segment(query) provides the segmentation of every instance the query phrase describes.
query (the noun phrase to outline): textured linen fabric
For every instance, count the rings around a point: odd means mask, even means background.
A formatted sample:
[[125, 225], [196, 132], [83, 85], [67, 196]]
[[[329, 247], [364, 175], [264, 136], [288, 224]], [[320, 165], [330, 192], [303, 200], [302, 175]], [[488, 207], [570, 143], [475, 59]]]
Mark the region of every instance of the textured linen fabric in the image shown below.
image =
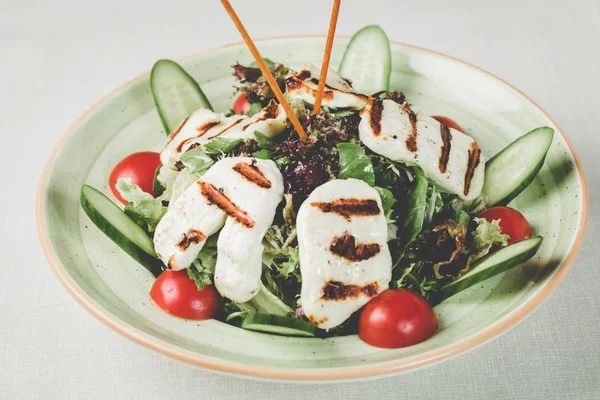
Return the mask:
[[[1, 0], [0, 5], [0, 130], [3, 141], [0, 152], [2, 162], [0, 253], [2, 271], [0, 287], [0, 398], [13, 399], [321, 399], [508, 399], [599, 399], [600, 395], [600, 263], [597, 246], [600, 236], [600, 170], [597, 166], [600, 146], [600, 51], [600, 4], [597, 0], [505, 1], [458, 0], [382, 1], [345, 0], [342, 6], [337, 32], [347, 34], [370, 22], [382, 25], [391, 38], [441, 51], [474, 63], [506, 79], [532, 97], [553, 116], [572, 140], [586, 172], [590, 190], [590, 217], [587, 236], [574, 267], [558, 290], [531, 316], [507, 334], [468, 353], [432, 367], [394, 377], [353, 383], [308, 385], [261, 382], [208, 372], [151, 352], [111, 331], [91, 316], [70, 297], [50, 272], [37, 240], [34, 211], [36, 186], [44, 161], [68, 125], [96, 99], [152, 65], [159, 58], [180, 56], [240, 39], [217, 0], [43, 1], [26, 0], [18, 1]], [[272, 0], [232, 1], [253, 37], [326, 32], [331, 2], [316, 0], [297, 2]], [[277, 12], [291, 6], [297, 14]]]

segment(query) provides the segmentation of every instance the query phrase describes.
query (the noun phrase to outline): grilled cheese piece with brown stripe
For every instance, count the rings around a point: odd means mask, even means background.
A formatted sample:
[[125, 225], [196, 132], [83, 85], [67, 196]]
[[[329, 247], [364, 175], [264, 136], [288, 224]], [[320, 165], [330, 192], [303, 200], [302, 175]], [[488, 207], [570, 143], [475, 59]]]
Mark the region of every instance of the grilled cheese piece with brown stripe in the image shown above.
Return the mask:
[[179, 270], [190, 266], [204, 245], [207, 238], [222, 228], [217, 244], [217, 263], [215, 269], [215, 284], [217, 289], [223, 296], [235, 301], [244, 302], [252, 298], [259, 290], [262, 267], [262, 240], [273, 220], [277, 206], [283, 198], [283, 177], [272, 160], [258, 160], [247, 157], [229, 157], [219, 161], [199, 180], [189, 188], [170, 205], [167, 212], [156, 228], [154, 239], [156, 252], [170, 269]]
[[434, 119], [415, 111], [405, 102], [401, 104], [388, 100], [370, 99], [367, 105], [360, 113], [359, 138], [369, 149], [394, 161], [414, 163], [420, 166], [428, 177], [439, 185], [466, 200], [473, 200], [480, 195], [484, 181], [485, 161], [474, 139], [459, 131], [442, 125]]
[[168, 141], [160, 156], [162, 164], [167, 165], [170, 158], [178, 161], [181, 154], [195, 145], [203, 145], [217, 137], [229, 139], [245, 138], [254, 138], [254, 132], [258, 131], [270, 138], [282, 132], [287, 127], [287, 116], [283, 108], [272, 100], [263, 110], [253, 116], [235, 115], [228, 117], [206, 109], [199, 109], [192, 114], [173, 132], [169, 136]]
[[330, 181], [316, 188], [300, 208], [297, 218], [297, 227], [302, 279], [301, 304], [306, 317], [321, 328], [330, 329], [342, 323], [375, 296], [388, 288], [391, 277], [391, 257], [387, 242], [387, 226], [379, 194], [365, 182], [353, 179]]
[[272, 224], [278, 204], [283, 200], [283, 192], [284, 188], [283, 177], [274, 162], [270, 160], [260, 160], [246, 157], [224, 158], [219, 163], [225, 163], [227, 167], [227, 173], [219, 182], [227, 181], [224, 189], [226, 193], [230, 194], [231, 199], [244, 210], [253, 223], [252, 226], [245, 225], [232, 218], [228, 218], [219, 236], [217, 244], [217, 261], [215, 269], [215, 285], [220, 294], [225, 297], [237, 302], [246, 302], [253, 298], [258, 292], [261, 283], [263, 246], [262, 241], [268, 229]]
[[[339, 75], [336, 71], [329, 69], [327, 74], [326, 83], [322, 99], [322, 106], [333, 108], [342, 108], [361, 109], [367, 102], [368, 96], [355, 92], [349, 83]], [[286, 79], [286, 90], [288, 95], [291, 99], [298, 100], [314, 105], [320, 76], [320, 67], [313, 64], [309, 64], [302, 70], [290, 74]]]

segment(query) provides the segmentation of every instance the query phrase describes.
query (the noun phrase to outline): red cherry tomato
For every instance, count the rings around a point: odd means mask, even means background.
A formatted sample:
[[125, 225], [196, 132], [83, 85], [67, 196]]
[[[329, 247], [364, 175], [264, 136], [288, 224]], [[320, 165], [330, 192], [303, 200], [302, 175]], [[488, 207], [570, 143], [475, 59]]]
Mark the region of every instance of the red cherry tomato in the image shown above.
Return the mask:
[[452, 128], [464, 133], [464, 130], [458, 123], [451, 119], [447, 117], [443, 116], [431, 116], [443, 125], [448, 126], [446, 127]]
[[243, 91], [235, 100], [233, 105], [233, 109], [234, 113], [239, 114], [244, 114], [249, 112], [249, 108], [250, 108], [246, 95]]
[[137, 185], [145, 192], [155, 195], [152, 189], [156, 169], [161, 163], [159, 153], [147, 151], [134, 153], [126, 157], [117, 164], [113, 169], [109, 178], [109, 186], [112, 192], [121, 203], [125, 204], [129, 203], [122, 198], [116, 188], [116, 184], [119, 178], [129, 178], [133, 183]]
[[532, 227], [524, 216], [517, 210], [507, 207], [498, 206], [487, 209], [483, 211], [478, 216], [490, 222], [498, 219], [501, 231], [509, 236], [508, 245], [532, 237]]
[[364, 307], [360, 316], [358, 333], [361, 340], [375, 347], [388, 348], [398, 348], [410, 346], [424, 341], [432, 336], [438, 329], [438, 321], [434, 310], [422, 296], [406, 289], [391, 289], [382, 293], [373, 299]]
[[150, 296], [155, 303], [166, 312], [178, 317], [194, 320], [203, 320], [212, 318], [217, 312], [220, 306], [220, 300], [213, 286], [206, 284], [202, 290], [199, 291], [194, 281], [190, 279], [186, 271], [165, 271], [159, 275], [152, 286]]

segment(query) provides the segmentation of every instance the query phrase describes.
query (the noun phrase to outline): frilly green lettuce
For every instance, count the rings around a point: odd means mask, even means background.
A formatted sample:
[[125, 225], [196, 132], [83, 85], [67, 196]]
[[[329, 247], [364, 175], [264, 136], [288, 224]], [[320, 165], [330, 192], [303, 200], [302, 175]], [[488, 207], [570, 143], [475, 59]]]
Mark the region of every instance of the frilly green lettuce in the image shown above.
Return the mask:
[[153, 197], [152, 195], [141, 190], [141, 188], [126, 178], [120, 178], [117, 182], [116, 187], [123, 198], [129, 202], [125, 209], [125, 213], [129, 215], [136, 223], [149, 232], [154, 232], [155, 228], [166, 212], [167, 209], [162, 204], [161, 200]]

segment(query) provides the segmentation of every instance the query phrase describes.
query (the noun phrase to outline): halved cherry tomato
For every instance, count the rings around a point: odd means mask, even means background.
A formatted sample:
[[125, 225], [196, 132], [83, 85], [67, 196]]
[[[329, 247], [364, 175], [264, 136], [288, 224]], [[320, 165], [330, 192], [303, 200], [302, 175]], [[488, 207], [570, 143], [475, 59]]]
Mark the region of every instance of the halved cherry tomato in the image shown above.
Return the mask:
[[233, 105], [233, 109], [234, 113], [239, 114], [243, 114], [248, 113], [250, 108], [249, 103], [247, 99], [246, 93], [242, 92], [235, 100]]
[[179, 271], [165, 271], [160, 274], [153, 284], [150, 292], [150, 296], [157, 305], [166, 312], [178, 317], [194, 320], [202, 320], [209, 319], [215, 316], [219, 309], [220, 305], [220, 300], [213, 286], [206, 284], [202, 290], [199, 291], [194, 281], [190, 278], [185, 270]]
[[388, 348], [400, 348], [417, 344], [431, 337], [438, 329], [438, 319], [433, 309], [424, 297], [407, 289], [390, 289], [373, 298], [363, 309], [359, 318], [359, 324], [358, 333], [361, 340], [375, 347]]
[[464, 130], [458, 123], [451, 119], [447, 117], [443, 116], [431, 116], [443, 125], [448, 126], [446, 127], [452, 128], [464, 133]]
[[145, 192], [155, 195], [153, 191], [153, 184], [155, 172], [157, 168], [161, 163], [159, 153], [147, 151], [134, 153], [126, 157], [117, 164], [113, 169], [109, 177], [109, 186], [112, 192], [121, 203], [125, 204], [129, 203], [122, 198], [116, 188], [116, 184], [119, 178], [129, 178], [133, 183], [137, 185]]
[[494, 220], [499, 220], [499, 224], [501, 231], [509, 236], [508, 245], [532, 237], [532, 227], [524, 216], [517, 210], [507, 207], [498, 206], [487, 209], [483, 211], [478, 216], [490, 222]]

